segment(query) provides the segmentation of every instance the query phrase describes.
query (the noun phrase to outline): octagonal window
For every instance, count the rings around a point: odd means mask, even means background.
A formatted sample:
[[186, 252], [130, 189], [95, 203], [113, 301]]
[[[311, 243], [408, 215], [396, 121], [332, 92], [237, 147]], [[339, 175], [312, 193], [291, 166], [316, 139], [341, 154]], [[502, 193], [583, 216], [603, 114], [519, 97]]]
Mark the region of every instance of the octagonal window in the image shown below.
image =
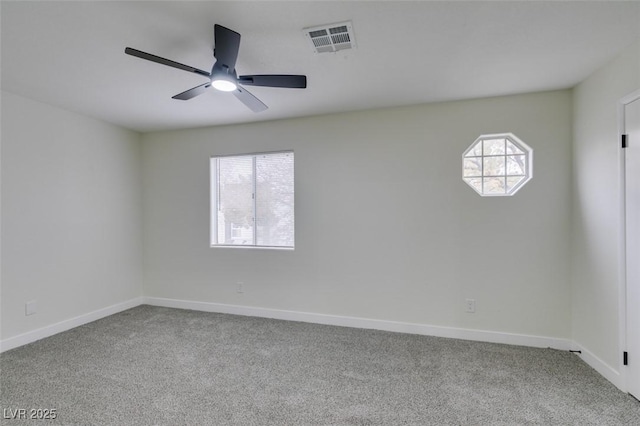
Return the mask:
[[509, 196], [514, 194], [532, 178], [532, 161], [533, 153], [531, 148], [513, 134], [509, 133], [504, 134], [482, 135], [463, 153], [463, 180], [482, 196]]

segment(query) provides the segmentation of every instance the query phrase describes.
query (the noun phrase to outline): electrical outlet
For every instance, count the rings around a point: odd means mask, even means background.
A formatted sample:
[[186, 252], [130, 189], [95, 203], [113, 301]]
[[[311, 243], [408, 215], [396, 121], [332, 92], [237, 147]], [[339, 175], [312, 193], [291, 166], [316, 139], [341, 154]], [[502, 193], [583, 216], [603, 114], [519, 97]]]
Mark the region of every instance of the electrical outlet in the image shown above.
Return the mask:
[[466, 299], [466, 309], [465, 309], [467, 313], [475, 313], [476, 309], [476, 303], [475, 299]]
[[239, 280], [236, 284], [236, 289], [237, 293], [244, 293], [244, 283], [240, 281]]
[[26, 302], [25, 307], [25, 315], [27, 316], [32, 315], [37, 313], [37, 301], [33, 300], [34, 301], [30, 301]]

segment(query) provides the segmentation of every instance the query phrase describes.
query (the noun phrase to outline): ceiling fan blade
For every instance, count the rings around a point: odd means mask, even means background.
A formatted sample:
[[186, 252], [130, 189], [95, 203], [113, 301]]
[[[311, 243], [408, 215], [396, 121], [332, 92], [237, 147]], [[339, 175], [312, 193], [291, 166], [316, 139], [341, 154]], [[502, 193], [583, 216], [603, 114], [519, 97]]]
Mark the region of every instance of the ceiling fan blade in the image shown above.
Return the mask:
[[215, 33], [214, 31], [215, 43], [214, 56], [217, 60], [217, 65], [224, 65], [228, 67], [229, 71], [234, 71], [238, 54], [240, 42], [240, 34], [220, 25], [216, 24], [214, 27]]
[[211, 74], [209, 72], [202, 70], [167, 59], [132, 48], [126, 46], [125, 51], [126, 54], [148, 60], [154, 62], [172, 67], [205, 76], [210, 78]]
[[184, 100], [188, 100], [202, 94], [211, 86], [211, 82], [209, 82], [202, 85], [198, 86], [176, 95], [171, 98], [173, 99]]
[[242, 87], [238, 87], [233, 93], [236, 97], [250, 109], [256, 113], [264, 111], [269, 108], [265, 104], [252, 94]]
[[307, 88], [307, 79], [305, 75], [248, 75], [238, 77], [239, 84], [247, 85], [273, 87], [292, 88]]

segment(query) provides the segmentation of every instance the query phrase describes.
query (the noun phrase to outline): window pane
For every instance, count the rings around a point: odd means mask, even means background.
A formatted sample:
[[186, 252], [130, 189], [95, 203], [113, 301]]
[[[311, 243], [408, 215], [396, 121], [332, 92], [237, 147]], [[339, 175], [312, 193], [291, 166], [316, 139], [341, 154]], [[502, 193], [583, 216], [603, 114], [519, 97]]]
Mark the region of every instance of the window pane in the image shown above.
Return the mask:
[[484, 160], [484, 165], [483, 176], [501, 176], [505, 175], [505, 159], [504, 155], [499, 157], [486, 157], [482, 160]]
[[464, 163], [463, 176], [467, 177], [474, 176], [482, 176], [482, 157], [473, 157], [469, 158], [465, 158]]
[[523, 176], [519, 176], [515, 177], [507, 177], [507, 192], [511, 192], [525, 177]]
[[465, 181], [477, 191], [481, 194], [482, 194], [482, 178], [464, 178]]
[[502, 139], [487, 139], [483, 141], [483, 155], [487, 156], [490, 155], [505, 155], [505, 139], [501, 138]]
[[507, 175], [525, 175], [526, 168], [525, 167], [525, 155], [513, 155], [507, 157]]
[[507, 154], [524, 154], [524, 151], [522, 150], [514, 144], [511, 141], [507, 140]]
[[263, 246], [279, 246], [294, 247], [294, 155], [291, 151], [286, 153], [256, 155], [256, 244]]
[[217, 159], [218, 165], [218, 199], [217, 222], [218, 244], [247, 245], [254, 244], [253, 237], [253, 160], [251, 156], [243, 156], [241, 157], [222, 157]]
[[505, 194], [505, 178], [503, 177], [498, 178], [494, 177], [490, 178], [483, 178], [483, 194]]
[[479, 141], [466, 153], [465, 157], [482, 156], [482, 141]]

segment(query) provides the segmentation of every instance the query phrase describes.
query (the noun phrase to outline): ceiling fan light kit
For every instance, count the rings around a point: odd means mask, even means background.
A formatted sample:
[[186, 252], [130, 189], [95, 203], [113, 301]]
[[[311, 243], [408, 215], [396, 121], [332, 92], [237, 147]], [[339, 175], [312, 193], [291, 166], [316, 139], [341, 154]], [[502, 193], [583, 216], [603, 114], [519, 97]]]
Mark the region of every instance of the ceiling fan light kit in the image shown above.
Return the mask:
[[188, 100], [205, 92], [209, 87], [226, 92], [231, 92], [246, 106], [254, 112], [261, 112], [268, 108], [264, 103], [240, 85], [247, 85], [283, 88], [306, 88], [307, 83], [305, 75], [255, 75], [237, 76], [235, 68], [241, 38], [240, 34], [217, 24], [214, 27], [214, 35], [215, 41], [214, 56], [216, 60], [210, 73], [206, 71], [128, 47], [124, 48], [126, 54], [207, 77], [209, 81], [172, 97], [179, 100]]
[[218, 72], [215, 72], [215, 65], [212, 71], [211, 86], [215, 89], [225, 92], [231, 92], [237, 89], [237, 77], [235, 73], [231, 74], [228, 73], [228, 69], [224, 69]]
[[217, 79], [212, 80], [211, 85], [214, 89], [225, 92], [231, 92], [237, 89], [237, 86], [235, 82], [226, 79], [219, 78]]

